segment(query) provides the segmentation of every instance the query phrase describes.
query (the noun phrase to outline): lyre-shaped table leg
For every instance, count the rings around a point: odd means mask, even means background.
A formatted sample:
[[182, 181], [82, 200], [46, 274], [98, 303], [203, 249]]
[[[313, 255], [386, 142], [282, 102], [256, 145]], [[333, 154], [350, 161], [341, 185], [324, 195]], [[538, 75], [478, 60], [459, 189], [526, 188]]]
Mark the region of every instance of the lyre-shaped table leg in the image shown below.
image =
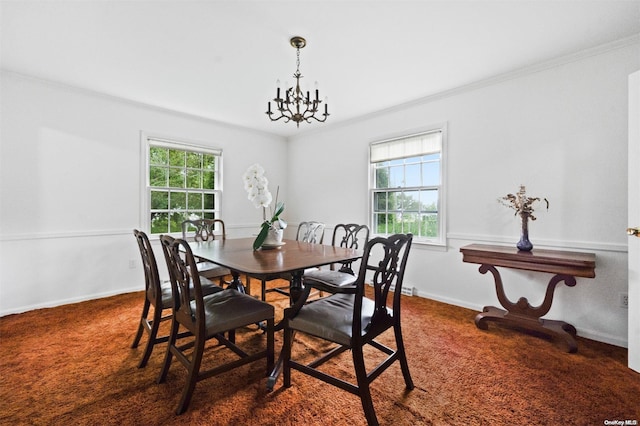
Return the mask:
[[542, 319], [541, 317], [547, 314], [551, 307], [554, 291], [557, 284], [564, 281], [566, 285], [572, 287], [576, 285], [575, 277], [569, 275], [559, 274], [554, 275], [548, 283], [544, 299], [541, 305], [536, 307], [531, 306], [527, 298], [521, 297], [515, 304], [506, 296], [500, 274], [494, 266], [486, 264], [482, 264], [479, 269], [479, 273], [491, 272], [494, 278], [498, 300], [505, 309], [501, 309], [491, 306], [484, 307], [483, 312], [478, 314], [475, 319], [476, 326], [480, 329], [488, 329], [487, 321], [500, 322], [545, 335], [554, 338], [561, 338], [566, 342], [569, 352], [573, 353], [577, 352], [576, 329], [571, 324], [561, 321]]

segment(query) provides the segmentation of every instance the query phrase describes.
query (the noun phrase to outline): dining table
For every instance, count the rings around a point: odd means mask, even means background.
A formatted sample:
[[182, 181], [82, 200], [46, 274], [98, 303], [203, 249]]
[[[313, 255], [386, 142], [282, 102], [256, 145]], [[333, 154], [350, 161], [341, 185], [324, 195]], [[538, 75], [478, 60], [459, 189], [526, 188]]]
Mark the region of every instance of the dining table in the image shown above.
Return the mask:
[[[246, 292], [245, 286], [240, 279], [242, 273], [258, 279], [271, 277], [275, 275], [287, 273], [291, 274], [290, 299], [292, 304], [304, 302], [301, 297], [304, 292], [304, 271], [311, 268], [323, 266], [335, 263], [343, 263], [357, 260], [362, 257], [363, 251], [354, 249], [285, 239], [280, 245], [268, 248], [264, 247], [257, 250], [253, 249], [254, 238], [237, 238], [233, 239], [215, 240], [205, 242], [190, 242], [190, 247], [194, 256], [227, 268], [231, 271], [232, 280], [227, 286], [242, 292]], [[267, 384], [268, 389], [272, 390], [282, 368], [281, 356], [269, 378]], [[276, 325], [276, 330], [282, 330], [284, 319]]]
[[238, 238], [236, 239], [213, 240], [206, 242], [191, 242], [190, 247], [194, 256], [201, 259], [218, 264], [229, 269], [233, 277], [228, 287], [234, 288], [241, 292], [247, 292], [240, 278], [241, 273], [260, 279], [289, 272], [293, 277], [291, 285], [292, 289], [291, 297], [294, 302], [298, 298], [303, 287], [303, 270], [335, 263], [343, 263], [359, 259], [362, 255], [362, 251], [348, 248], [285, 239], [278, 247], [253, 249], [254, 238]]

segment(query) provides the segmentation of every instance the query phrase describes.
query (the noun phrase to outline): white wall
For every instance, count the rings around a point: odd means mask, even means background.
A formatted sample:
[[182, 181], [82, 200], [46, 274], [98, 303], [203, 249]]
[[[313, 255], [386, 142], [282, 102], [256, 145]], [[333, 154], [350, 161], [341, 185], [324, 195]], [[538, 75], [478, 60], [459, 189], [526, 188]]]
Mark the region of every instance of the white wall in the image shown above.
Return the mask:
[[[448, 123], [447, 192], [448, 246], [446, 251], [415, 245], [409, 261], [405, 284], [416, 287], [420, 295], [478, 310], [487, 305], [499, 306], [492, 278], [478, 272], [478, 265], [462, 263], [459, 247], [474, 242], [515, 245], [519, 237], [519, 222], [512, 211], [496, 202], [498, 198], [526, 184], [529, 196], [547, 197], [551, 202], [548, 213], [538, 206], [538, 220], [530, 224], [530, 238], [535, 247], [593, 252], [597, 255], [595, 279], [579, 279], [575, 287], [559, 286], [548, 318], [564, 320], [576, 326], [579, 335], [623, 346], [627, 344], [627, 311], [618, 307], [618, 293], [627, 290], [626, 216], [627, 156], [627, 76], [640, 67], [639, 45], [636, 39], [624, 45], [574, 57], [475, 85], [440, 96], [403, 106], [344, 125], [327, 126], [322, 130], [289, 141], [289, 174], [303, 178], [291, 179], [288, 193], [291, 200], [305, 200], [289, 208], [295, 218], [319, 220], [332, 224], [348, 221], [366, 223], [368, 211], [368, 180], [367, 157], [369, 142], [413, 132], [437, 123]], [[525, 295], [533, 306], [541, 304], [550, 275], [502, 270], [507, 293], [514, 301]]]
[[[274, 185], [286, 182], [287, 144], [282, 138], [212, 122], [3, 72], [1, 78], [0, 211], [0, 315], [123, 292], [142, 289], [143, 275], [132, 229], [140, 227], [141, 166], [140, 131], [189, 140], [223, 149], [223, 169], [224, 199], [222, 214], [230, 237], [244, 236], [258, 227], [263, 215], [247, 200], [240, 176], [251, 163], [260, 161]], [[128, 268], [133, 259], [136, 269]]]
[[[287, 207], [285, 218], [292, 224], [302, 220], [321, 220], [329, 224], [367, 221], [367, 159], [369, 142], [444, 122], [448, 124], [447, 196], [448, 206], [448, 246], [446, 250], [414, 245], [405, 282], [418, 289], [419, 295], [479, 310], [485, 305], [498, 305], [491, 277], [478, 274], [477, 265], [462, 264], [459, 247], [472, 242], [516, 244], [520, 226], [510, 210], [497, 204], [497, 198], [526, 184], [530, 195], [548, 197], [552, 207], [530, 225], [530, 237], [535, 247], [590, 251], [597, 254], [596, 279], [579, 279], [576, 287], [559, 286], [549, 318], [566, 320], [577, 327], [579, 335], [623, 346], [627, 345], [627, 311], [617, 307], [617, 294], [627, 289], [626, 219], [627, 75], [640, 68], [640, 47], [637, 41], [610, 51], [577, 57], [571, 61], [513, 75], [380, 113], [343, 125], [327, 125], [320, 131], [302, 134], [286, 143], [280, 138], [9, 74], [1, 73], [0, 206], [0, 315], [142, 288], [142, 269], [129, 269], [130, 260], [140, 261], [130, 230], [139, 225], [140, 169], [139, 132], [143, 131], [207, 143], [224, 150], [224, 216], [231, 237], [247, 235], [255, 230], [262, 216], [247, 201], [239, 177], [252, 162], [262, 162], [273, 184], [280, 184]], [[532, 304], [540, 304], [548, 278], [534, 273], [504, 271], [505, 287], [511, 297], [527, 296]]]

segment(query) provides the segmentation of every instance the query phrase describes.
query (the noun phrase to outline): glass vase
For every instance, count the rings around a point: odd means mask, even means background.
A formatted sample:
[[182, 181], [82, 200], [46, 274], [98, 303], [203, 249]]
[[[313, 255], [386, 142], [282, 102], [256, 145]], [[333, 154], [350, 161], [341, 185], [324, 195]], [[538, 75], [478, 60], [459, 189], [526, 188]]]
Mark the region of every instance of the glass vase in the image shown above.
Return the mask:
[[534, 245], [529, 241], [528, 228], [529, 215], [522, 213], [521, 216], [522, 222], [521, 231], [521, 235], [520, 239], [516, 245], [517, 248], [521, 251], [531, 251]]

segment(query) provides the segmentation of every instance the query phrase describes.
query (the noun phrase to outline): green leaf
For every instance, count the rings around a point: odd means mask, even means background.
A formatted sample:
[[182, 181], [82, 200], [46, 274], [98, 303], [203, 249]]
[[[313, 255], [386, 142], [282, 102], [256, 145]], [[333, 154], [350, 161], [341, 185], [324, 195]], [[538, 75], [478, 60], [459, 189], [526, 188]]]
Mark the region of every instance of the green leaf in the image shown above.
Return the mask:
[[265, 240], [268, 234], [269, 228], [269, 224], [265, 221], [262, 225], [261, 229], [253, 244], [253, 250], [257, 250], [261, 247]]
[[284, 202], [278, 202], [276, 206], [274, 216], [273, 214], [272, 222], [273, 222], [278, 219], [279, 215], [283, 212], [285, 207]]

